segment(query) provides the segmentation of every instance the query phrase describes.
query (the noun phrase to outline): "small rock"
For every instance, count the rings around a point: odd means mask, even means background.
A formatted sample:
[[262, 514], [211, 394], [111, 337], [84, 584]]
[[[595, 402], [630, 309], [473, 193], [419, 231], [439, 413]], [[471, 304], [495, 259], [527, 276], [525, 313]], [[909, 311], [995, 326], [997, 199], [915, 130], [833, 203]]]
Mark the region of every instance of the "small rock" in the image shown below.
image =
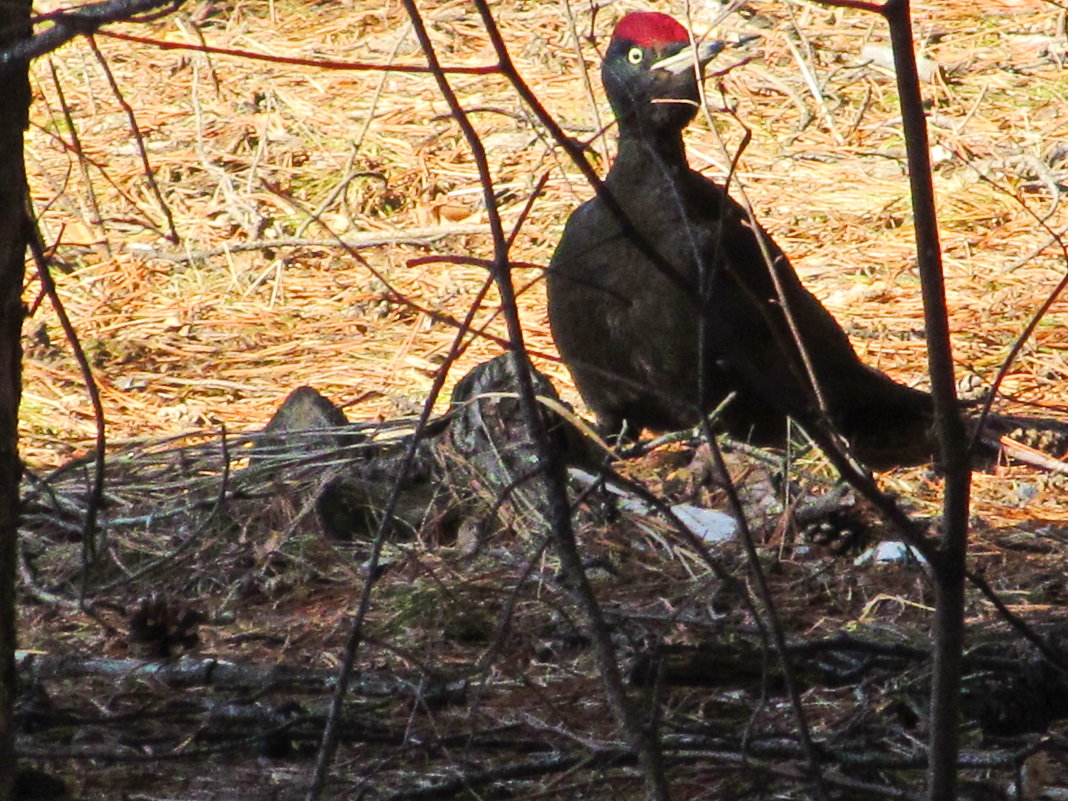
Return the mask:
[[859, 566], [871, 563], [881, 564], [910, 562], [916, 564], [926, 564], [926, 559], [913, 547], [901, 541], [884, 541], [864, 552], [854, 560], [854, 565]]
[[270, 459], [281, 462], [295, 458], [304, 458], [316, 451], [330, 451], [363, 441], [366, 437], [351, 429], [345, 413], [311, 386], [302, 386], [292, 391], [278, 409], [264, 430], [263, 435], [256, 444], [253, 453], [253, 462]]

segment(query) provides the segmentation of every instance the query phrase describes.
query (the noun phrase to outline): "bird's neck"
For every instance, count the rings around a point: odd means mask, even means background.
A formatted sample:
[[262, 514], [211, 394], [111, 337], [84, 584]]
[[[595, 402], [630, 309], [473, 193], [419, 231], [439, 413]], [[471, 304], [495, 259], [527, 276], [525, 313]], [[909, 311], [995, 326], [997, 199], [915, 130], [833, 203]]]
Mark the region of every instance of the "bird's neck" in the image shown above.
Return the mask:
[[629, 128], [622, 129], [619, 141], [617, 158], [612, 169], [613, 173], [626, 173], [637, 172], [648, 176], [661, 175], [671, 178], [689, 169], [681, 131], [650, 131], [639, 128]]

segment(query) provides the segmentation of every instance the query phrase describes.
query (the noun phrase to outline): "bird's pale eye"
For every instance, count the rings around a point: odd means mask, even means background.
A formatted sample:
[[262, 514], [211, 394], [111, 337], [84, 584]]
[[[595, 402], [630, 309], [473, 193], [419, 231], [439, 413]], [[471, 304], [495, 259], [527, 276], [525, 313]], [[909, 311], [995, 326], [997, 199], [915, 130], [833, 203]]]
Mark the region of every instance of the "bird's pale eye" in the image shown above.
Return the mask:
[[628, 51], [627, 58], [630, 64], [637, 65], [643, 61], [644, 57], [644, 51], [639, 47], [635, 46]]

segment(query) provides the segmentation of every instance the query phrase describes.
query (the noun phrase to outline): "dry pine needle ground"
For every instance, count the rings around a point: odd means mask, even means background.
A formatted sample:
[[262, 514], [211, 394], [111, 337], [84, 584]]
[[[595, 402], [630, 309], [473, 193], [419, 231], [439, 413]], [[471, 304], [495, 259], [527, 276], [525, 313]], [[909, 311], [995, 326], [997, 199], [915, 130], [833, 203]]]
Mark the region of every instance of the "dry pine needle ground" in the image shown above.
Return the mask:
[[[110, 441], [120, 443], [203, 429], [259, 429], [291, 388], [309, 383], [343, 406], [351, 420], [388, 420], [418, 410], [463, 318], [486, 279], [486, 270], [457, 258], [492, 256], [476, 169], [464, 140], [429, 75], [297, 65], [133, 44], [98, 34], [99, 56], [81, 39], [36, 64], [27, 166], [45, 243], [53, 249], [59, 293], [101, 385]], [[869, 16], [802, 3], [766, 1], [728, 18], [713, 34], [733, 40], [755, 33], [750, 62], [706, 83], [709, 111], [689, 133], [691, 162], [722, 179], [747, 127], [753, 133], [733, 179], [812, 289], [841, 321], [866, 360], [909, 384], [925, 384], [925, 354], [899, 115], [892, 74], [860, 57], [865, 46], [887, 47], [885, 27]], [[926, 86], [955, 352], [960, 372], [989, 383], [1025, 323], [1064, 274], [1068, 258], [1047, 232], [1068, 229], [1068, 211], [1059, 195], [1068, 162], [1065, 12], [1040, 0], [1007, 0], [998, 3], [924, 2], [914, 7], [917, 40], [938, 71]], [[506, 223], [515, 222], [541, 177], [547, 181], [514, 243], [515, 277], [528, 347], [568, 400], [578, 400], [554, 352], [547, 325], [541, 276], [567, 216], [591, 191], [560, 151], [550, 145], [505, 81], [493, 75], [450, 77], [485, 144]], [[150, 25], [115, 28], [160, 40], [311, 59], [406, 65], [424, 64], [399, 2], [306, 4], [278, 0], [193, 5]], [[217, 546], [210, 558], [232, 566], [247, 557], [269, 625], [249, 621], [205, 635], [207, 652], [256, 659], [299, 660], [311, 652], [319, 666], [332, 667], [359, 574], [323, 543], [305, 539], [285, 553], [276, 529]], [[609, 116], [595, 71], [613, 20], [636, 3], [612, 3], [591, 19], [590, 6], [559, 4], [505, 0], [494, 11], [522, 76], [570, 134], [588, 141]], [[1021, 467], [976, 477], [974, 564], [1010, 591], [1038, 575], [1042, 587], [1063, 587], [1064, 492], [1058, 482]], [[39, 279], [29, 278], [22, 451], [33, 470], [54, 466], [93, 447], [94, 420], [82, 379]], [[909, 578], [876, 587], [846, 576], [815, 580], [802, 568], [788, 568], [783, 588], [791, 620], [828, 634], [848, 620], [897, 627], [926, 619]], [[465, 575], [430, 553], [409, 561], [383, 590], [380, 636], [412, 638], [405, 649], [375, 651], [382, 661], [411, 659], [438, 624], [413, 613], [444, 575], [459, 588], [461, 604], [498, 580], [499, 565]], [[1057, 301], [1007, 377], [1003, 391], [1018, 402], [1065, 408], [1067, 301]], [[463, 2], [421, 4], [441, 59], [447, 66], [488, 66], [493, 52], [476, 14]], [[630, 608], [693, 598], [686, 559], [667, 567], [654, 536], [626, 568], [633, 581], [615, 601]], [[94, 636], [92, 626], [32, 609], [22, 621], [33, 645], [53, 649]], [[938, 481], [916, 469], [884, 476], [888, 487], [913, 500], [919, 512], [937, 513]], [[1014, 594], [1019, 610], [1056, 618], [1065, 593]], [[489, 338], [476, 338], [450, 373], [450, 382], [502, 348]], [[492, 290], [475, 316], [475, 327], [503, 336]], [[160, 194], [147, 181], [124, 104], [133, 110]], [[1020, 530], [1039, 532], [1046, 553], [1032, 554], [1012, 547]], [[592, 533], [589, 548], [618, 558], [628, 543]], [[336, 236], [386, 239], [353, 255], [332, 243]], [[693, 4], [694, 27], [702, 33], [719, 6]], [[612, 131], [590, 151], [603, 172]], [[200, 562], [198, 590], [210, 594], [216, 577]], [[247, 243], [293, 238], [307, 242], [242, 249]], [[519, 626], [536, 627], [537, 614], [522, 606]], [[520, 648], [503, 657], [524, 665], [531, 655]], [[805, 586], [811, 606], [785, 591]], [[681, 2], [655, 6], [684, 18]], [[95, 646], [119, 654], [122, 644], [110, 639]], [[462, 658], [441, 644], [435, 658]], [[180, 242], [168, 242], [169, 213]]]

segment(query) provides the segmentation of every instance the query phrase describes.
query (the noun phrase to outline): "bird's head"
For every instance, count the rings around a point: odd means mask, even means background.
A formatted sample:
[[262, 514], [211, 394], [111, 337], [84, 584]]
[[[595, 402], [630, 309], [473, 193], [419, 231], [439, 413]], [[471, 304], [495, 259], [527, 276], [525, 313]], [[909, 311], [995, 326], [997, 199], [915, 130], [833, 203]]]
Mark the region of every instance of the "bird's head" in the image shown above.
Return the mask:
[[602, 80], [612, 108], [623, 129], [636, 125], [651, 132], [663, 130], [680, 130], [692, 120], [696, 113], [699, 96], [695, 64], [702, 68], [723, 48], [722, 42], [703, 42], [693, 49], [686, 29], [671, 16], [655, 12], [633, 12], [624, 16], [616, 26], [602, 65]]

